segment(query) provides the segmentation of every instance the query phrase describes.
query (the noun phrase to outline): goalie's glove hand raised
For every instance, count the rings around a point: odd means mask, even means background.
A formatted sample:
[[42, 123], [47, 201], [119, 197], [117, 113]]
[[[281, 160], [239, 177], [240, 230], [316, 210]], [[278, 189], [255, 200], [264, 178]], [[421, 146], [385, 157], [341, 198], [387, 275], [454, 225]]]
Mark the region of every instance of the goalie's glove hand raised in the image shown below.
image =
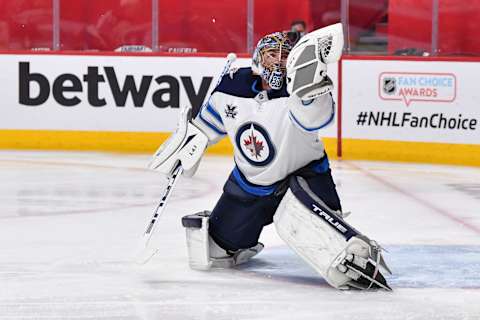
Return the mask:
[[338, 61], [341, 55], [343, 47], [343, 32], [341, 24], [336, 24], [311, 32], [300, 39], [289, 54], [287, 62], [287, 90], [291, 95], [295, 95], [304, 101], [310, 100], [333, 91], [333, 82], [327, 75], [327, 64], [334, 63]]

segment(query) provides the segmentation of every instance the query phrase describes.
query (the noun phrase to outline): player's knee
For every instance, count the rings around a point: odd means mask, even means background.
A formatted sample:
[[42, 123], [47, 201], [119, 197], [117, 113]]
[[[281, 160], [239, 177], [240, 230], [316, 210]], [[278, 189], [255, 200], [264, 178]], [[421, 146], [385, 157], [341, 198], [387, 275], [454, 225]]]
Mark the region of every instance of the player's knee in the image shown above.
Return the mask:
[[209, 221], [210, 227], [209, 231], [211, 236], [219, 245], [228, 250], [244, 249], [254, 246], [258, 241], [261, 232], [264, 226], [273, 222], [273, 215], [280, 200], [272, 196], [268, 196], [262, 197], [253, 195], [244, 191], [229, 179], [224, 188], [224, 192], [213, 210]]
[[263, 227], [263, 222], [261, 221], [244, 210], [240, 210], [234, 206], [228, 210], [219, 211], [216, 206], [209, 221], [209, 235], [215, 240], [218, 245], [227, 250], [235, 250], [247, 248], [254, 246], [258, 241], [259, 236]]
[[336, 190], [336, 186], [331, 175], [330, 168], [326, 172], [310, 177], [305, 178], [306, 182], [313, 193], [319, 198], [331, 209], [335, 211], [342, 211], [341, 203], [340, 199]]

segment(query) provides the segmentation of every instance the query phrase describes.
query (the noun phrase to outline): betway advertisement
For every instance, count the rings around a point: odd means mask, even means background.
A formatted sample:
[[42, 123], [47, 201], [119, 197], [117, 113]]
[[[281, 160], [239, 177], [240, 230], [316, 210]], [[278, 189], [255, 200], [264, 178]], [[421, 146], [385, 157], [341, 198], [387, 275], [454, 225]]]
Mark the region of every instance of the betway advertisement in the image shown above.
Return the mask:
[[[116, 131], [157, 132], [174, 131], [181, 106], [190, 105], [194, 108], [198, 108], [204, 103], [215, 86], [225, 63], [225, 58], [206, 57], [106, 56], [80, 55], [0, 55], [0, 88], [1, 104], [0, 129]], [[336, 137], [336, 124], [322, 131], [323, 136]], [[238, 59], [233, 66], [237, 67], [250, 66], [250, 59]], [[330, 75], [336, 83], [337, 67], [331, 67]]]
[[428, 61], [351, 60], [345, 59], [343, 63], [342, 75], [343, 109], [343, 138], [428, 142], [471, 144], [480, 144], [480, 91], [478, 87], [479, 62]]

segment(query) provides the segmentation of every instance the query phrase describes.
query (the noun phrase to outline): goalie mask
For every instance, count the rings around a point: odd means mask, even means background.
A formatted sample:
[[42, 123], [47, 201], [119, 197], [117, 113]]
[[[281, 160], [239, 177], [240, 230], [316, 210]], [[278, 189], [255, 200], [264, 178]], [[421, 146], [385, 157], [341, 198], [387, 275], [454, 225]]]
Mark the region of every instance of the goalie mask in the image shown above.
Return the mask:
[[252, 67], [253, 72], [261, 76], [263, 80], [265, 80], [272, 89], [279, 90], [283, 85], [286, 74], [286, 64], [288, 56], [293, 46], [293, 45], [286, 33], [277, 32], [264, 36], [258, 43], [253, 54]]

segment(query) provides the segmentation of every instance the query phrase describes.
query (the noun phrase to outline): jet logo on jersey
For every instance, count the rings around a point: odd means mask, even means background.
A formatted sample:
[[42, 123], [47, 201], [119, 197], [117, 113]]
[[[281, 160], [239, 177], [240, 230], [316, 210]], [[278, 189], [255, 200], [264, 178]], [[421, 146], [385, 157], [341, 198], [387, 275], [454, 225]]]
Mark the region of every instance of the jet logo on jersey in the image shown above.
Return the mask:
[[260, 159], [258, 158], [262, 156], [260, 152], [264, 149], [263, 142], [261, 141], [257, 141], [257, 137], [253, 134], [253, 130], [252, 130], [246, 140], [243, 141], [245, 147], [250, 153], [252, 157], [255, 157], [255, 159]]
[[267, 132], [263, 127], [256, 123], [250, 122], [243, 125], [238, 129], [235, 140], [236, 144], [242, 155], [248, 162], [254, 166], [266, 166], [275, 158], [275, 149]]
[[225, 114], [227, 118], [235, 119], [238, 113], [236, 110], [238, 106], [227, 104], [225, 108]]

